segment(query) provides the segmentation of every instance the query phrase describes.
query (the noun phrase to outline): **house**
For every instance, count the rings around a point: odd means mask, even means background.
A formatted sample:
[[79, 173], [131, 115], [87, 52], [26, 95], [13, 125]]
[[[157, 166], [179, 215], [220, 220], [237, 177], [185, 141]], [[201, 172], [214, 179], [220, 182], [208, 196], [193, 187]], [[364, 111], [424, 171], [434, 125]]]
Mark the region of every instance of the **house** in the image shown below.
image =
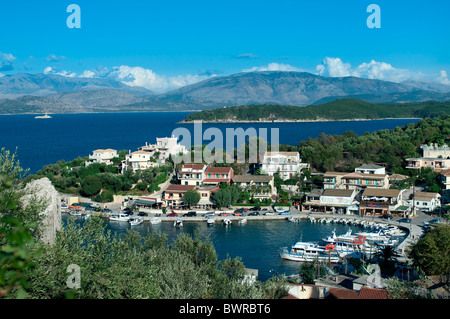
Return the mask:
[[140, 151], [145, 151], [150, 153], [153, 155], [158, 154], [158, 158], [164, 161], [168, 159], [171, 154], [173, 156], [181, 153], [185, 155], [188, 151], [185, 146], [178, 143], [178, 138], [173, 136], [172, 137], [156, 138], [156, 144], [149, 144], [147, 143], [143, 146], [138, 149]]
[[94, 150], [92, 155], [89, 155], [89, 161], [87, 161], [85, 165], [87, 166], [93, 163], [106, 163], [104, 164], [109, 165], [113, 164], [112, 159], [119, 156], [118, 155], [117, 150], [113, 149], [96, 149], [98, 150]]
[[233, 184], [237, 185], [241, 190], [249, 192], [255, 199], [268, 199], [275, 195], [276, 195], [276, 189], [274, 185], [274, 177], [269, 175], [235, 175], [233, 179]]
[[325, 189], [354, 189], [375, 188], [388, 189], [390, 184], [389, 181], [389, 176], [386, 174], [381, 174], [369, 173], [369, 174], [358, 172], [344, 173], [346, 172], [339, 172], [327, 171], [324, 175], [324, 181], [323, 181]]
[[234, 170], [230, 167], [207, 167], [205, 171], [205, 178], [203, 181], [203, 185], [218, 185], [221, 183], [225, 183], [230, 184], [233, 179], [234, 175]]
[[199, 192], [200, 196], [200, 200], [196, 206], [202, 209], [207, 209], [211, 208], [216, 205], [215, 204], [213, 197], [214, 193], [220, 190], [220, 187], [219, 187], [215, 185], [204, 185], [206, 186], [201, 186], [197, 188], [198, 193]]
[[373, 164], [363, 164], [362, 166], [355, 168], [355, 172], [359, 172], [365, 174], [379, 174], [384, 175], [386, 174], [385, 167]]
[[324, 191], [324, 189], [313, 189], [310, 193], [306, 194], [306, 199], [304, 204], [307, 205], [311, 205], [320, 204], [320, 197], [323, 193]]
[[417, 209], [426, 211], [431, 212], [435, 210], [436, 208], [441, 206], [441, 196], [439, 193], [429, 192], [415, 192], [411, 201], [410, 201], [413, 206]]
[[357, 201], [355, 201], [355, 197], [358, 192], [354, 189], [325, 189], [320, 197], [320, 206], [324, 207], [325, 211], [329, 211], [336, 212], [342, 214], [358, 213]]
[[449, 169], [450, 167], [450, 159], [436, 158], [426, 158], [422, 157], [424, 158], [410, 158], [406, 159], [407, 163], [406, 169], [416, 169], [427, 168], [429, 167], [436, 171], [440, 171], [442, 170]]
[[438, 144], [432, 143], [429, 145], [423, 145], [421, 146], [422, 152], [422, 156], [425, 158], [439, 158], [450, 159], [450, 147], [446, 144], [439, 146]]
[[332, 287], [328, 289], [326, 298], [329, 299], [389, 299], [387, 290], [383, 289], [376, 288], [362, 287], [359, 291], [349, 289]]
[[383, 215], [392, 214], [396, 212], [405, 214], [409, 209], [409, 207], [405, 207], [402, 202], [402, 195], [405, 190], [393, 189], [384, 189], [366, 188], [363, 192], [361, 196], [360, 207], [360, 215]]
[[189, 190], [197, 189], [195, 185], [180, 185], [172, 184], [165, 190], [164, 194], [164, 198], [167, 207], [176, 208], [182, 208], [186, 206], [186, 205], [183, 200], [184, 193]]
[[283, 180], [289, 179], [300, 173], [303, 168], [309, 168], [309, 164], [301, 162], [300, 155], [298, 152], [265, 152], [262, 158], [262, 163], [261, 168], [262, 172], [269, 175], [273, 175], [278, 172]]
[[200, 186], [205, 178], [206, 178], [206, 173], [207, 165], [203, 164], [183, 164], [181, 170], [177, 173], [177, 177], [181, 184], [184, 185], [191, 185]]
[[156, 160], [152, 158], [152, 154], [148, 152], [144, 151], [139, 151], [131, 152], [131, 151], [125, 156], [125, 160], [122, 163], [122, 175], [127, 169], [131, 168], [134, 171], [140, 170], [144, 170], [151, 167], [156, 167], [160, 165]]
[[444, 170], [440, 172], [439, 177], [440, 181], [443, 186], [443, 190], [450, 190], [450, 168], [445, 170]]

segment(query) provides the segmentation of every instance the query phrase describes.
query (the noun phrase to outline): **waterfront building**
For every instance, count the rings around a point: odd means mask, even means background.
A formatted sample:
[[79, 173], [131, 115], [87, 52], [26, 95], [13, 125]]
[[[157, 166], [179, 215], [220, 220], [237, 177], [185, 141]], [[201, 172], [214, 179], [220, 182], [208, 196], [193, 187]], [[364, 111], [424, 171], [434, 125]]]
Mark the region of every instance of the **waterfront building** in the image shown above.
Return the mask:
[[315, 189], [306, 195], [306, 201], [302, 204], [306, 209], [314, 211], [329, 212], [337, 213], [342, 214], [358, 214], [358, 201], [354, 198], [358, 195], [358, 191], [355, 189]]
[[156, 144], [150, 144], [146, 142], [146, 144], [138, 149], [140, 151], [144, 151], [149, 153], [153, 156], [158, 154], [158, 159], [164, 161], [168, 160], [170, 155], [174, 156], [180, 154], [180, 153], [184, 154], [189, 153], [185, 146], [178, 143], [178, 138], [173, 136], [171, 137], [156, 138]]
[[361, 190], [367, 188], [388, 189], [390, 185], [389, 180], [389, 176], [386, 174], [382, 174], [354, 172], [349, 173], [345, 172], [339, 172], [327, 171], [324, 175], [324, 181], [323, 181], [325, 189], [354, 189]]
[[221, 183], [225, 183], [230, 184], [233, 179], [234, 175], [234, 170], [230, 167], [207, 167], [205, 171], [205, 178], [202, 183], [204, 185], [214, 185], [218, 186]]
[[215, 185], [205, 185], [197, 188], [198, 193], [199, 192], [200, 196], [200, 200], [196, 206], [197, 207], [201, 209], [209, 209], [215, 206], [215, 203], [212, 198], [215, 192], [219, 191], [220, 189], [221, 188]]
[[360, 215], [378, 215], [399, 214], [403, 216], [407, 215], [410, 210], [409, 206], [404, 204], [402, 200], [402, 195], [405, 190], [395, 189], [383, 189], [367, 188], [361, 193], [360, 208]]
[[205, 178], [206, 178], [206, 173], [207, 165], [203, 164], [183, 164], [181, 170], [177, 172], [177, 177], [181, 184], [182, 185], [191, 185], [200, 186]]
[[436, 208], [441, 206], [441, 196], [439, 193], [429, 192], [414, 192], [413, 197], [410, 201], [413, 206], [417, 209], [426, 211], [431, 212], [435, 210]]
[[297, 152], [265, 152], [262, 158], [262, 162], [261, 169], [264, 174], [273, 175], [278, 172], [283, 180], [286, 180], [292, 178], [297, 174], [300, 174], [303, 168], [310, 168], [309, 164], [301, 162], [300, 154]]
[[113, 149], [96, 149], [98, 150], [94, 150], [92, 155], [89, 155], [89, 160], [84, 164], [87, 166], [93, 163], [106, 163], [104, 164], [109, 165], [113, 164], [111, 160], [116, 157], [118, 157], [118, 155], [117, 150]]
[[274, 177], [269, 175], [235, 175], [233, 179], [233, 184], [237, 185], [241, 190], [249, 192], [255, 199], [268, 199], [277, 194], [276, 189], [274, 185]]
[[184, 193], [189, 190], [197, 189], [195, 185], [181, 185], [171, 184], [164, 192], [164, 198], [167, 207], [180, 209], [186, 207], [186, 205], [183, 200]]
[[437, 171], [441, 171], [450, 168], [450, 159], [438, 158], [427, 158], [421, 157], [423, 158], [407, 158], [406, 160], [407, 162], [406, 169], [415, 169], [420, 170], [418, 169], [430, 167], [434, 170]]

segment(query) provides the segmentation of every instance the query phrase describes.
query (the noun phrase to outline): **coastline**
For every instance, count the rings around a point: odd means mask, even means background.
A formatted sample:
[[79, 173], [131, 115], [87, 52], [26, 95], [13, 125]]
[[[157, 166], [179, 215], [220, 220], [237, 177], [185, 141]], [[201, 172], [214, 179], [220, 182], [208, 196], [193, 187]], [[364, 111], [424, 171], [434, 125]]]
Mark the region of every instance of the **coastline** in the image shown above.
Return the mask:
[[345, 119], [321, 119], [323, 118], [312, 120], [314, 119], [303, 119], [291, 120], [287, 119], [279, 120], [224, 120], [204, 120], [182, 121], [175, 123], [177, 124], [193, 124], [197, 121], [201, 121], [203, 123], [231, 124], [242, 123], [298, 123], [321, 122], [334, 122], [357, 121], [365, 121], [388, 120], [397, 120], [417, 119], [419, 120], [423, 118], [415, 117], [408, 117], [406, 118], [385, 118], [367, 119], [363, 118]]

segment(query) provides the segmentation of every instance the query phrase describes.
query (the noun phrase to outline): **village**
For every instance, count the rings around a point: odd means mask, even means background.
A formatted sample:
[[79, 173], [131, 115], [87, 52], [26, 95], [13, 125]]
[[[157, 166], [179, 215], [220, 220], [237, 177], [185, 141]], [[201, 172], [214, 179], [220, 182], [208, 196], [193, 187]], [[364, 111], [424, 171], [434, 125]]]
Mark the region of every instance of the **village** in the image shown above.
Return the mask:
[[[305, 181], [304, 172], [310, 169], [310, 164], [302, 162], [299, 152], [265, 152], [258, 163], [254, 165], [251, 173], [237, 174], [231, 166], [214, 166], [203, 163], [175, 165], [175, 169], [166, 181], [159, 185], [159, 190], [148, 195], [134, 196], [114, 195], [113, 202], [93, 205], [106, 209], [107, 213], [120, 213], [124, 210], [135, 212], [145, 220], [157, 216], [169, 221], [171, 217], [197, 217], [215, 211], [217, 216], [236, 216], [236, 211], [240, 210], [237, 216], [248, 215], [253, 218], [286, 218], [286, 214], [304, 212], [335, 214], [346, 216], [372, 216], [389, 219], [397, 216], [406, 220], [416, 217], [418, 211], [439, 215], [450, 200], [450, 150], [447, 145], [439, 146], [433, 145], [422, 145], [423, 156], [419, 158], [408, 158], [406, 169], [413, 170], [429, 167], [440, 174], [438, 179], [443, 191], [439, 193], [429, 191], [418, 185], [404, 188], [396, 187], [397, 183], [409, 177], [401, 174], [389, 174], [383, 166], [372, 164], [364, 164], [355, 168], [353, 172], [310, 172], [313, 181], [306, 190], [300, 186]], [[178, 142], [176, 137], [156, 138], [157, 144], [147, 143], [133, 152], [129, 151], [118, 167], [121, 175], [130, 170], [134, 172], [164, 165], [176, 154], [185, 154], [190, 151]], [[246, 198], [239, 203], [234, 200], [233, 205], [218, 203], [216, 193], [228, 186], [237, 187], [241, 194], [246, 194]], [[113, 159], [119, 157], [116, 149], [96, 149], [85, 164], [102, 163], [113, 166]], [[91, 202], [76, 196], [64, 196], [63, 201], [63, 210], [69, 211], [83, 201]], [[197, 193], [197, 199], [187, 200], [187, 193]], [[280, 197], [280, 192], [287, 196]], [[195, 218], [185, 218], [190, 221]]]

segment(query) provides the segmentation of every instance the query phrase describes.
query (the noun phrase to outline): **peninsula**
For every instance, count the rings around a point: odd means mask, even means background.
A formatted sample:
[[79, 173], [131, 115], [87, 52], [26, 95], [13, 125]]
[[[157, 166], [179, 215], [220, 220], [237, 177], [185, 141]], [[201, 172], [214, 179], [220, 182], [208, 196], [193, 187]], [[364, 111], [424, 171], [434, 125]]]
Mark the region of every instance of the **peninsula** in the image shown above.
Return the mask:
[[434, 117], [442, 115], [446, 115], [450, 113], [450, 102], [442, 102], [430, 101], [418, 103], [375, 104], [355, 99], [345, 98], [319, 105], [311, 105], [303, 107], [267, 104], [259, 105], [245, 105], [219, 108], [210, 110], [206, 110], [189, 114], [181, 123], [191, 123], [197, 120], [214, 123], [253, 122], [297, 122], [351, 120], [369, 120], [393, 118], [419, 118]]

